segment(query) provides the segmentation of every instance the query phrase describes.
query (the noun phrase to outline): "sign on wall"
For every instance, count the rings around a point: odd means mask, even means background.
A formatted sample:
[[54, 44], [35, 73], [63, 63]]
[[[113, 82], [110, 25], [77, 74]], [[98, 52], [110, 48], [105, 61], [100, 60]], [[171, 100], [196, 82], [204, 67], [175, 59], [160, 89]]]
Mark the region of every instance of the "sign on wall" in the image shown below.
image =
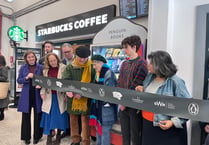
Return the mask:
[[[22, 65], [25, 64], [24, 59], [24, 53], [29, 50], [32, 50], [35, 54], [37, 58], [37, 60], [39, 60], [41, 56], [41, 49], [39, 48], [32, 48], [20, 47], [16, 47], [15, 51], [15, 55], [16, 59], [14, 60], [16, 60], [15, 65], [16, 63], [15, 67], [16, 65], [15, 70], [16, 79], [15, 79], [16, 81], [18, 77], [19, 73], [19, 70]], [[15, 93], [17, 92], [21, 92], [22, 88], [22, 85], [17, 83], [17, 81], [16, 82], [16, 84], [15, 89], [16, 87]]]
[[116, 13], [116, 7], [115, 5], [111, 5], [106, 7], [105, 7], [91, 11], [73, 16], [44, 24], [36, 26], [36, 41], [41, 41], [55, 39], [66, 37], [68, 37], [84, 35], [97, 33], [99, 31], [111, 20], [115, 17]]
[[21, 27], [17, 26], [13, 26], [8, 29], [8, 34], [9, 38], [13, 40], [14, 41], [21, 41], [26, 38], [26, 35], [24, 31]]
[[37, 60], [39, 60], [41, 56], [41, 49], [39, 48], [31, 48], [17, 47], [16, 50], [16, 60], [23, 59], [25, 59], [23, 57], [25, 52], [29, 50], [32, 50], [35, 54], [37, 58]]

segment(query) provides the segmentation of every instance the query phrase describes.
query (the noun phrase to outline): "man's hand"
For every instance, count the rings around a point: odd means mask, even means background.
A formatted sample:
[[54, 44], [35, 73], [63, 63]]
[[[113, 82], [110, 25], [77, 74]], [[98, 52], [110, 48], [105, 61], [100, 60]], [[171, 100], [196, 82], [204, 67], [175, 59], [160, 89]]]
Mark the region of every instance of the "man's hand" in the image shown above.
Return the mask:
[[80, 99], [82, 97], [78, 94], [73, 93], [73, 94], [76, 99]]
[[137, 86], [136, 86], [135, 90], [141, 92], [143, 92], [143, 86], [139, 86], [141, 85]]

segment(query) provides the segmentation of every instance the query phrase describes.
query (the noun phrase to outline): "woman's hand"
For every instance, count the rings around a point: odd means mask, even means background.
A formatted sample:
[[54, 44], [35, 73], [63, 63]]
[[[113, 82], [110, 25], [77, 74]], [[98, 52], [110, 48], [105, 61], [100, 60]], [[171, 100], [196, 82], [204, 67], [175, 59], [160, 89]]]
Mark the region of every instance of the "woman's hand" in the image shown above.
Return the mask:
[[40, 89], [41, 87], [42, 86], [36, 85], [36, 89]]
[[125, 106], [121, 105], [119, 105], [120, 110], [123, 111], [125, 110]]
[[170, 120], [164, 120], [166, 121], [161, 121], [159, 122], [159, 126], [162, 130], [166, 130], [172, 127], [173, 126], [173, 122]]
[[136, 86], [135, 90], [141, 92], [143, 92], [143, 86], [139, 85], [140, 86]]
[[71, 92], [66, 92], [66, 95], [70, 98], [74, 97], [73, 96], [73, 93]]
[[28, 78], [33, 78], [34, 74], [33, 73], [29, 73], [26, 77], [26, 80], [30, 79]]
[[45, 96], [47, 96], [45, 94], [41, 94], [42, 101], [43, 100], [45, 100]]
[[204, 129], [205, 129], [205, 132], [209, 133], [209, 125], [206, 125]]

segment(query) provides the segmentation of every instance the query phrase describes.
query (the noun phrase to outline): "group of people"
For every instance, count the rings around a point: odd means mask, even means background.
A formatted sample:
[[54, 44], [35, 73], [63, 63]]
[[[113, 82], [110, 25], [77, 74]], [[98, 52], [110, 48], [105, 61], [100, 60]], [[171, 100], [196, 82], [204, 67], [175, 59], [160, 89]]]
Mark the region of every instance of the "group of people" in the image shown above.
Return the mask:
[[[96, 145], [111, 145], [111, 131], [112, 125], [118, 120], [118, 107], [121, 127], [121, 131], [124, 145], [187, 145], [187, 138], [186, 119], [173, 116], [169, 116], [162, 114], [156, 114], [147, 110], [139, 110], [121, 105], [113, 104], [110, 102], [106, 102], [88, 98], [74, 92], [61, 92], [32, 85], [32, 78], [36, 75], [42, 75], [46, 77], [51, 77], [68, 80], [74, 80], [87, 83], [94, 83], [100, 85], [105, 85], [113, 87], [117, 87], [134, 90], [142, 92], [153, 93], [169, 96], [173, 96], [187, 98], [191, 98], [187, 90], [183, 80], [176, 76], [177, 69], [170, 56], [166, 51], [159, 51], [153, 52], [148, 55], [149, 65], [144, 58], [138, 56], [137, 52], [142, 42], [138, 36], [133, 35], [124, 39], [121, 44], [124, 51], [128, 58], [121, 65], [118, 80], [114, 73], [107, 64], [107, 60], [102, 55], [93, 55], [90, 59], [90, 49], [85, 46], [76, 47], [74, 55], [71, 45], [66, 43], [62, 45], [62, 50], [66, 57], [61, 61], [59, 57], [54, 53], [52, 53], [53, 47], [53, 43], [47, 40], [44, 45], [47, 53], [45, 57], [41, 58], [38, 64], [35, 53], [31, 50], [27, 51], [24, 55], [25, 64], [20, 69], [17, 81], [19, 84], [23, 84], [22, 90], [18, 105], [18, 111], [22, 112], [21, 135], [21, 140], [25, 140], [25, 144], [30, 144], [31, 134], [31, 111], [33, 107], [34, 121], [33, 143], [37, 144], [42, 137], [42, 133], [47, 135], [47, 145], [60, 145], [62, 134], [70, 128], [71, 137], [73, 141], [71, 145], [80, 145], [81, 140], [83, 145], [90, 145], [90, 126], [95, 126], [97, 131], [96, 140]], [[52, 142], [52, 138], [56, 133], [56, 140]]]

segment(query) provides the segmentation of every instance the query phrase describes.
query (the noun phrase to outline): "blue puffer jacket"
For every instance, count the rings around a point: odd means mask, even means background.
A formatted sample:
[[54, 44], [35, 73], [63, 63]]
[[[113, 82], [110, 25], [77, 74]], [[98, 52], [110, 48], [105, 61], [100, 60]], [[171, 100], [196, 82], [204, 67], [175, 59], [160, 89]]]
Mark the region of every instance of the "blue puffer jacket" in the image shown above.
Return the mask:
[[[157, 93], [158, 94], [168, 96], [173, 96], [185, 98], [191, 98], [191, 97], [188, 92], [184, 82], [182, 79], [175, 75], [172, 75], [174, 76], [168, 78], [164, 81], [163, 85], [158, 88]], [[155, 126], [159, 126], [159, 121], [164, 120], [172, 120], [173, 123], [176, 128], [182, 128], [182, 124], [186, 122], [186, 120], [181, 118], [169, 116], [161, 114], [154, 114], [154, 118], [153, 125]], [[144, 89], [155, 79], [155, 75], [149, 73], [145, 79], [143, 83]]]

